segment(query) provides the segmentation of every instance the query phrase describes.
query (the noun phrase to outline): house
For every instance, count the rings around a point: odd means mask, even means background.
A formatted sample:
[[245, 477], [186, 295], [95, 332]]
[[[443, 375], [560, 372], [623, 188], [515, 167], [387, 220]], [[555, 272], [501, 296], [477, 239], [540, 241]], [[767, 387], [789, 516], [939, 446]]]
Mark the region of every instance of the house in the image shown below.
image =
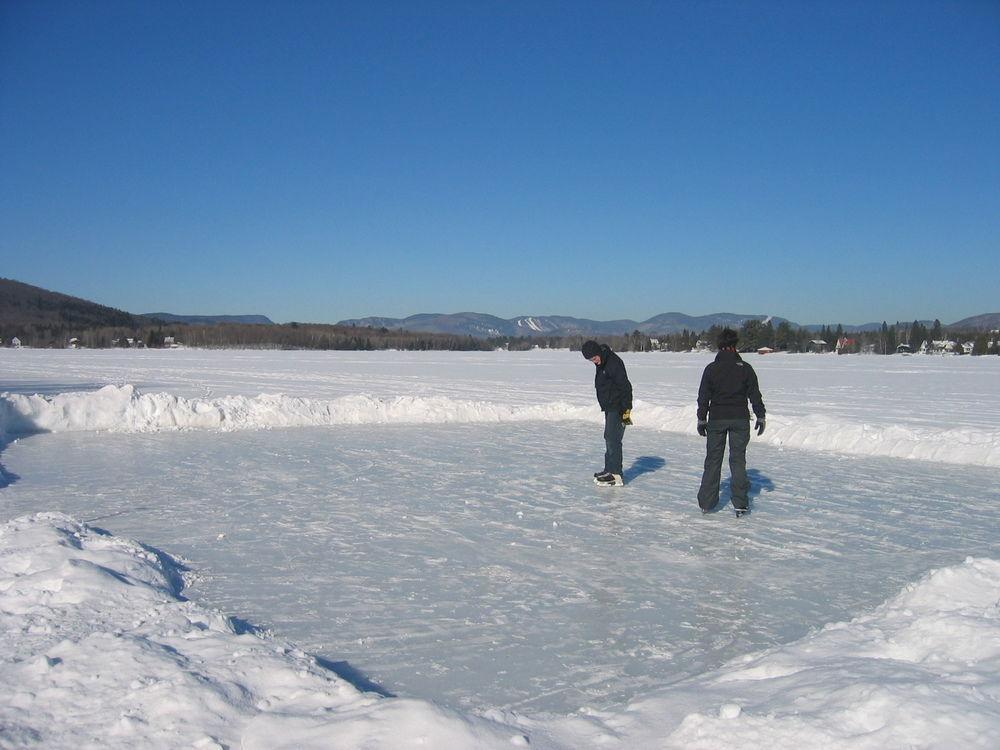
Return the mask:
[[757, 349], [757, 353], [763, 355], [773, 353], [774, 349], [765, 346]]
[[79, 343], [79, 339], [75, 337], [69, 339], [67, 347], [71, 349], [76, 349], [80, 348]]
[[845, 337], [839, 337], [835, 347], [837, 354], [842, 354], [857, 353], [860, 349], [858, 342], [856, 339]]
[[975, 342], [966, 342], [961, 345], [964, 354], [969, 355], [973, 353], [975, 346]]
[[912, 353], [912, 349], [910, 345], [906, 343], [899, 343], [896, 347], [896, 353], [905, 354]]
[[16, 348], [21, 348], [22, 345], [20, 339], [17, 337], [13, 337], [11, 340], [11, 347]]
[[949, 354], [954, 353], [958, 346], [956, 342], [948, 340], [936, 340], [929, 342], [923, 342], [920, 349], [920, 353], [939, 354]]
[[813, 340], [809, 342], [808, 351], [816, 353], [827, 353], [829, 346], [825, 340]]

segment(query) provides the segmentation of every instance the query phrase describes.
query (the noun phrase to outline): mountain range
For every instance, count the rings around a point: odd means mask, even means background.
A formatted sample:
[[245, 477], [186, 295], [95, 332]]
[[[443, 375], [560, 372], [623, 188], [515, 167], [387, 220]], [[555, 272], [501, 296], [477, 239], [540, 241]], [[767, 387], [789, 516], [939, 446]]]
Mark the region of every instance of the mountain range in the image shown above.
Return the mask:
[[[825, 326], [835, 328], [837, 324], [798, 324], [781, 317], [761, 314], [716, 313], [702, 316], [692, 316], [677, 312], [664, 313], [640, 322], [628, 319], [608, 321], [600, 321], [563, 316], [523, 316], [507, 319], [481, 313], [463, 312], [451, 314], [418, 314], [404, 318], [370, 317], [342, 320], [338, 325], [396, 329], [426, 333], [445, 333], [482, 338], [498, 337], [577, 336], [626, 335], [637, 331], [650, 336], [678, 333], [683, 331], [702, 332], [714, 326], [740, 328], [746, 321], [755, 320], [772, 323], [776, 327], [786, 321], [795, 329], [803, 328], [818, 331]], [[992, 330], [1000, 328], [1000, 312], [970, 317], [944, 327], [968, 330]], [[856, 333], [881, 329], [882, 322], [872, 322], [859, 325], [842, 325], [844, 333]], [[934, 321], [922, 319], [921, 324], [930, 327]], [[913, 321], [895, 321], [909, 324]]]
[[[584, 336], [623, 335], [636, 331], [648, 335], [679, 333], [684, 330], [701, 332], [714, 326], [740, 328], [746, 321], [755, 320], [772, 323], [775, 327], [786, 321], [794, 328], [802, 327], [820, 329], [821, 325], [800, 326], [784, 318], [761, 314], [716, 313], [702, 316], [692, 316], [677, 312], [664, 313], [641, 322], [628, 319], [608, 321], [599, 321], [563, 316], [524, 316], [507, 319], [480, 313], [465, 312], [452, 314], [419, 314], [404, 318], [371, 317], [343, 320], [337, 324], [404, 330], [428, 333], [447, 333], [480, 337]], [[846, 325], [842, 328], [847, 333], [879, 329], [881, 322], [854, 326]]]
[[[450, 314], [419, 314], [404, 318], [370, 317], [340, 321], [338, 325], [380, 328], [425, 333], [439, 333], [475, 337], [600, 336], [623, 335], [636, 331], [651, 336], [689, 331], [700, 332], [715, 326], [741, 327], [748, 320], [769, 321], [775, 326], [787, 321], [793, 328], [820, 329], [822, 324], [799, 325], [780, 317], [758, 314], [715, 313], [710, 315], [692, 316], [677, 312], [664, 313], [640, 322], [628, 319], [601, 321], [564, 316], [523, 316], [507, 319], [481, 313], [465, 312]], [[265, 315], [184, 315], [162, 312], [137, 315], [13, 280], [0, 278], [0, 324], [7, 326], [27, 325], [68, 327], [78, 329], [106, 326], [138, 327], [151, 321], [197, 325], [208, 325], [224, 323], [274, 325]], [[974, 316], [949, 324], [944, 327], [965, 330], [1000, 330], [1000, 312]], [[861, 325], [843, 325], [845, 333], [878, 330], [882, 323], [869, 323]], [[919, 321], [929, 327], [933, 321]]]

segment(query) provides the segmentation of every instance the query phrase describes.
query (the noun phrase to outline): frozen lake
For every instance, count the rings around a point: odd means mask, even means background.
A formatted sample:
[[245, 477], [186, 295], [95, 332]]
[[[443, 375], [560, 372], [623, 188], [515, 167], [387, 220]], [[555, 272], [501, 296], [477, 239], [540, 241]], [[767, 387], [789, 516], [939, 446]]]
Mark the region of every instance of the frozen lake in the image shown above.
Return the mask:
[[[495, 707], [568, 713], [584, 706], [610, 708], [745, 653], [800, 638], [811, 630], [874, 606], [930, 568], [960, 563], [967, 555], [999, 557], [998, 470], [971, 453], [968, 463], [918, 461], [754, 440], [749, 451], [754, 515], [738, 523], [728, 507], [702, 518], [695, 501], [704, 441], [670, 428], [690, 411], [705, 355], [625, 355], [637, 395], [637, 425], [626, 434], [626, 488], [597, 488], [589, 481], [603, 450], [597, 421], [572, 417], [593, 404], [591, 371], [575, 352], [453, 355], [185, 352], [39, 352], [15, 362], [5, 353], [0, 388], [19, 393], [63, 393], [128, 382], [150, 392], [207, 400], [275, 391], [309, 399], [335, 399], [361, 393], [377, 398], [445, 398], [517, 408], [563, 403], [545, 416], [428, 423], [423, 411], [389, 424], [339, 424], [272, 429], [99, 432], [70, 430], [30, 436], [8, 445], [0, 457], [9, 480], [0, 497], [0, 521], [41, 510], [57, 510], [184, 558], [194, 573], [185, 595], [282, 635], [359, 682], [395, 695], [416, 696], [461, 709]], [[959, 428], [978, 440], [997, 432], [996, 363], [973, 358], [754, 357], [771, 418], [791, 432], [805, 420], [849, 430], [861, 424], [942, 432]], [[663, 410], [653, 428], [642, 424], [655, 407]]]

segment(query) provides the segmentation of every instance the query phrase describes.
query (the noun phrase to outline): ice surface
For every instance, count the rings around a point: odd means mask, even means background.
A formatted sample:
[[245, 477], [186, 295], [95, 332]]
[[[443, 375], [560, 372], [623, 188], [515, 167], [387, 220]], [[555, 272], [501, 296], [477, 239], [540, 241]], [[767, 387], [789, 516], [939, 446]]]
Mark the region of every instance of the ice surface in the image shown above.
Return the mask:
[[4, 453], [22, 479], [5, 490], [4, 516], [12, 517], [47, 507], [181, 555], [200, 576], [186, 594], [267, 628], [332, 661], [342, 661], [389, 693], [432, 698], [451, 707], [498, 707], [563, 712], [622, 704], [660, 684], [707, 670], [738, 654], [799, 638], [812, 629], [874, 606], [928, 569], [995, 552], [1000, 529], [995, 471], [971, 467], [945, 473], [938, 464], [830, 456], [750, 446], [754, 515], [738, 523], [728, 505], [704, 519], [695, 502], [703, 445], [696, 439], [637, 429], [627, 434], [626, 488], [599, 488], [589, 480], [601, 454], [600, 430], [586, 424], [527, 423], [484, 426], [396, 426], [140, 435], [66, 433], [23, 438]]
[[[603, 450], [589, 366], [574, 352], [463, 354], [215, 352], [22, 352], [0, 352], [0, 425], [5, 430], [0, 521], [21, 518], [0, 533], [10, 544], [0, 570], [0, 608], [6, 631], [0, 738], [17, 747], [47, 736], [47, 746], [74, 746], [91, 732], [81, 723], [52, 736], [48, 715], [122, 710], [110, 746], [177, 746], [173, 716], [204, 704], [186, 744], [321, 747], [335, 736], [347, 746], [398, 747], [420, 738], [457, 747], [531, 746], [716, 747], [915, 747], [995, 746], [1000, 739], [998, 663], [1000, 579], [997, 520], [997, 358], [754, 357], [769, 410], [768, 432], [749, 447], [754, 514], [738, 522], [728, 506], [702, 518], [694, 500], [705, 445], [693, 433], [693, 400], [705, 355], [625, 355], [640, 407], [625, 438], [626, 488], [597, 488], [589, 481]], [[120, 538], [128, 536], [185, 561], [189, 602], [171, 603], [172, 583], [144, 574], [154, 594], [131, 581], [143, 554]], [[148, 647], [124, 649], [135, 638], [165, 645], [204, 665], [199, 680], [187, 680], [191, 666], [166, 666]], [[318, 671], [295, 649], [264, 662], [268, 642], [242, 630], [266, 627], [331, 668]], [[102, 652], [131, 676], [97, 689], [85, 667]], [[37, 511], [61, 511], [115, 536], [94, 536], [70, 519], [26, 522]], [[158, 684], [177, 700], [159, 714], [139, 698]], [[64, 675], [112, 708], [83, 708]], [[254, 654], [244, 671], [229, 672], [234, 650]], [[162, 627], [146, 617], [151, 596], [165, 609]], [[216, 609], [239, 618], [235, 629], [211, 613]], [[335, 674], [374, 692], [364, 698]], [[85, 539], [77, 553], [56, 539]]]

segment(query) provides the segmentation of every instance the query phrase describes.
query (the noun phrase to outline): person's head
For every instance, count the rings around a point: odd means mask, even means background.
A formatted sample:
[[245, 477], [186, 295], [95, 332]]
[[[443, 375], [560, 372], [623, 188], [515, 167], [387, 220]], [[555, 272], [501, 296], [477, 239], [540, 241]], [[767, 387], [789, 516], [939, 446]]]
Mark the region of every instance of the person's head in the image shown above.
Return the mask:
[[584, 358], [587, 359], [597, 365], [601, 365], [601, 349], [599, 344], [592, 340], [587, 340], [582, 346], [581, 351]]
[[721, 350], [730, 350], [735, 351], [738, 341], [738, 336], [736, 332], [729, 328], [725, 328], [720, 334], [718, 340], [718, 348]]

